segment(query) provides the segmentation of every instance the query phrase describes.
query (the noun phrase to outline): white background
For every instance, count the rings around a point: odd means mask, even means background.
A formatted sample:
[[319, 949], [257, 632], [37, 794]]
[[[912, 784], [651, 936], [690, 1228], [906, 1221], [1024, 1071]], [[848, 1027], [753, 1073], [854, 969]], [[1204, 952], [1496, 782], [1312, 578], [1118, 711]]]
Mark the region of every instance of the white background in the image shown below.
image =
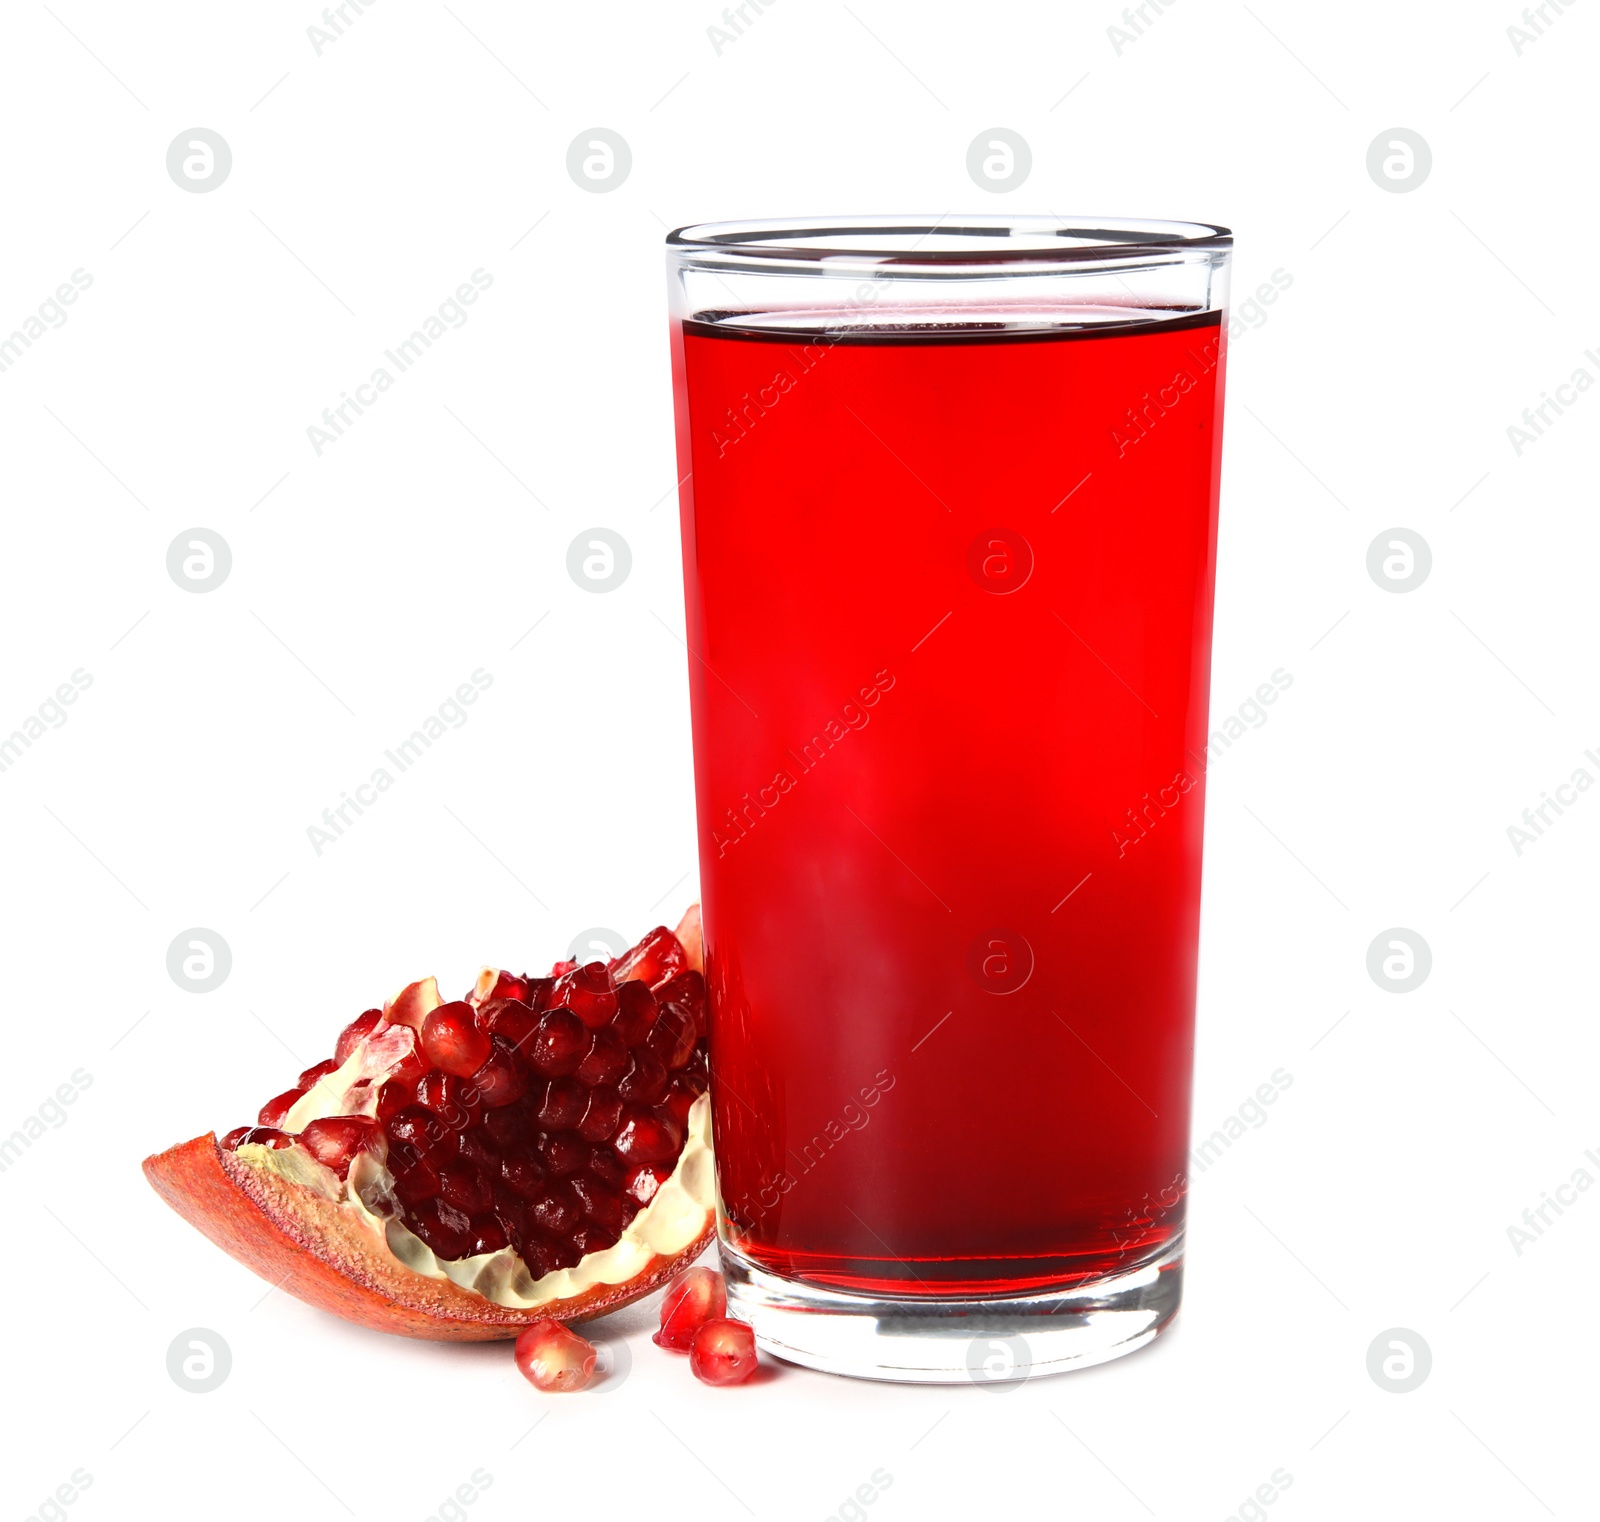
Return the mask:
[[[1506, 1231], [1600, 1149], [1593, 988], [1595, 792], [1516, 855], [1505, 831], [1600, 746], [1593, 664], [1593, 393], [1518, 456], [1505, 430], [1580, 365], [1600, 379], [1592, 203], [1594, 11], [1576, 7], [1516, 51], [1512, 2], [1432, 7], [1183, 1], [1116, 50], [1113, 7], [781, 0], [717, 53], [711, 0], [557, 7], [381, 0], [317, 55], [312, 5], [7, 5], [5, 9], [0, 333], [21, 325], [78, 268], [94, 283], [0, 378], [5, 540], [0, 731], [10, 732], [80, 667], [94, 683], [0, 779], [9, 1043], [0, 1074], [0, 1132], [21, 1126], [79, 1068], [93, 1081], [0, 1178], [12, 1411], [5, 1512], [27, 1516], [79, 1467], [93, 1475], [71, 1517], [425, 1518], [479, 1467], [493, 1477], [466, 1515], [828, 1518], [877, 1469], [893, 1480], [861, 1515], [1226, 1519], [1280, 1468], [1272, 1518], [1591, 1516], [1599, 1190], [1585, 1193], [1518, 1255]], [[1293, 687], [1212, 769], [1195, 1122], [1209, 1133], [1282, 1066], [1293, 1085], [1194, 1185], [1186, 1308], [1168, 1337], [1123, 1363], [1003, 1390], [887, 1388], [783, 1368], [742, 1391], [702, 1389], [625, 1314], [633, 1372], [601, 1393], [542, 1398], [515, 1375], [508, 1348], [417, 1345], [354, 1329], [272, 1292], [161, 1206], [138, 1172], [146, 1152], [248, 1119], [360, 1010], [429, 970], [459, 991], [483, 962], [545, 963], [582, 927], [670, 923], [696, 890], [661, 237], [669, 226], [711, 217], [962, 210], [1196, 217], [1236, 229], [1235, 301], [1282, 269], [1293, 283], [1231, 350], [1213, 694], [1218, 719], [1283, 666]], [[469, 718], [319, 857], [306, 829], [478, 667], [494, 679]], [[494, 284], [422, 361], [319, 458], [305, 429], [479, 267]], [[627, 538], [634, 568], [619, 591], [590, 596], [566, 574], [567, 544], [595, 524]], [[967, 177], [967, 145], [995, 125], [1021, 132], [1034, 152], [1028, 182], [996, 196]], [[215, 993], [182, 992], [165, 971], [168, 943], [194, 925], [226, 938], [234, 967]], [[567, 144], [595, 125], [624, 135], [634, 167], [614, 192], [587, 194], [566, 173]], [[232, 174], [212, 193], [185, 194], [165, 171], [168, 143], [198, 125], [227, 139]], [[234, 1367], [215, 1393], [182, 1391], [165, 1372], [168, 1343], [193, 1326], [226, 1339]], [[1398, 996], [1368, 977], [1367, 946], [1387, 927], [1410, 928], [1432, 947], [1428, 981]], [[203, 596], [168, 577], [167, 545], [195, 525], [228, 541], [232, 575]], [[1399, 525], [1432, 547], [1428, 581], [1396, 596], [1367, 574], [1368, 544]], [[1368, 144], [1398, 125], [1432, 146], [1427, 182], [1389, 194], [1366, 171]], [[1403, 1396], [1368, 1377], [1368, 1344], [1398, 1326], [1429, 1344], [1432, 1374]]]

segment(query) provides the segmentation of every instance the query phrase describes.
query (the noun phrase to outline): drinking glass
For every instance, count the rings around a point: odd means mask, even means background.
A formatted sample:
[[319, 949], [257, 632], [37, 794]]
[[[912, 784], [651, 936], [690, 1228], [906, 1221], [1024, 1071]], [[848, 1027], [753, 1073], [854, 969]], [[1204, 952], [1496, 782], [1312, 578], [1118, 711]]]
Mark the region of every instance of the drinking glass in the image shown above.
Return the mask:
[[672, 346], [722, 1259], [731, 1309], [780, 1358], [844, 1374], [915, 1382], [1012, 1379], [1120, 1356], [1151, 1341], [1176, 1313], [1181, 1291], [1230, 233], [1212, 225], [1148, 221], [886, 218], [696, 225], [668, 237]]

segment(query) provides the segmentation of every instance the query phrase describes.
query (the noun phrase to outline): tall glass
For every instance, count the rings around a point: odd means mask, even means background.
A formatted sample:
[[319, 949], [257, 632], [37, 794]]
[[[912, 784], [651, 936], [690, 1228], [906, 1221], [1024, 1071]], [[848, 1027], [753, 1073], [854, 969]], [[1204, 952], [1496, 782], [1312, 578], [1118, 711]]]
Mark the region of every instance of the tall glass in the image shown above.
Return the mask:
[[692, 226], [668, 238], [675, 390], [721, 1238], [731, 1307], [779, 1357], [840, 1373], [924, 1382], [1015, 1377], [1117, 1357], [1157, 1336], [1180, 1303], [1230, 234], [1194, 223], [885, 218]]

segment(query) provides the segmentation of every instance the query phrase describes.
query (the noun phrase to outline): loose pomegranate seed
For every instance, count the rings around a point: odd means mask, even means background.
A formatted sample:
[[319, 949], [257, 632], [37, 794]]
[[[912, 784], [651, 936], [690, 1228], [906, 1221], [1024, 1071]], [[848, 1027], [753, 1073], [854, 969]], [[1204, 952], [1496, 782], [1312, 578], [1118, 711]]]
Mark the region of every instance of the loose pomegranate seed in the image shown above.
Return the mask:
[[304, 1090], [299, 1087], [285, 1091], [262, 1106], [258, 1116], [258, 1124], [267, 1127], [280, 1127], [292, 1106], [302, 1097]]
[[671, 1176], [671, 1170], [657, 1165], [641, 1164], [629, 1169], [624, 1178], [623, 1189], [624, 1196], [631, 1199], [640, 1206], [648, 1205], [660, 1188]]
[[660, 1102], [666, 1094], [669, 1083], [669, 1076], [663, 1064], [645, 1048], [638, 1048], [631, 1053], [629, 1068], [618, 1083], [618, 1090], [626, 1103], [634, 1105], [650, 1105]]
[[661, 1304], [660, 1327], [652, 1339], [657, 1345], [679, 1351], [688, 1351], [698, 1328], [709, 1320], [726, 1318], [726, 1288], [721, 1274], [707, 1267], [695, 1267], [681, 1274], [670, 1285]]
[[590, 1087], [615, 1084], [627, 1067], [629, 1060], [628, 1049], [621, 1036], [613, 1028], [595, 1031], [588, 1051], [574, 1074], [580, 1082]]
[[694, 1333], [690, 1346], [690, 1367], [695, 1376], [705, 1383], [716, 1386], [734, 1385], [744, 1382], [756, 1371], [757, 1357], [753, 1332], [748, 1325], [731, 1319], [720, 1318], [704, 1321]]
[[550, 1131], [566, 1130], [575, 1127], [585, 1112], [589, 1096], [583, 1086], [573, 1079], [559, 1078], [551, 1081], [547, 1087], [535, 1117], [539, 1125]]
[[527, 1068], [508, 1043], [493, 1048], [489, 1056], [469, 1081], [477, 1090], [486, 1109], [495, 1109], [512, 1104], [528, 1093], [529, 1082]]
[[644, 982], [635, 980], [622, 983], [616, 990], [619, 1008], [612, 1027], [628, 1047], [635, 1047], [644, 1040], [657, 1018], [659, 1005], [656, 996]]
[[531, 1040], [527, 1056], [534, 1069], [547, 1078], [560, 1077], [573, 1073], [587, 1052], [590, 1042], [589, 1034], [577, 1017], [567, 1009], [549, 1010], [541, 1017], [538, 1028]]
[[688, 964], [687, 954], [673, 933], [664, 927], [657, 927], [645, 935], [635, 946], [612, 963], [609, 970], [613, 982], [620, 984], [631, 979], [641, 980], [649, 985], [655, 985], [685, 969]]
[[646, 1039], [646, 1049], [656, 1056], [668, 1070], [678, 1070], [686, 1065], [695, 1048], [696, 1036], [693, 1015], [682, 1006], [668, 1003], [663, 1006], [659, 1018]]
[[592, 962], [563, 975], [556, 983], [551, 994], [552, 1005], [568, 1007], [588, 1029], [596, 1030], [610, 1023], [618, 1008], [618, 1002], [604, 963]]
[[631, 1106], [624, 1110], [621, 1125], [612, 1143], [617, 1155], [626, 1163], [665, 1163], [675, 1159], [682, 1142], [681, 1133], [674, 1135], [670, 1117], [663, 1118], [659, 1112]]
[[567, 1394], [585, 1388], [593, 1378], [597, 1356], [596, 1349], [584, 1339], [554, 1320], [542, 1319], [527, 1326], [518, 1335], [515, 1346], [515, 1361], [520, 1372], [539, 1390]]
[[357, 1152], [375, 1145], [381, 1133], [376, 1120], [365, 1116], [348, 1115], [316, 1119], [308, 1123], [299, 1138], [302, 1145], [320, 1162], [331, 1169], [342, 1179], [347, 1176], [352, 1159]]
[[602, 1142], [611, 1137], [617, 1129], [623, 1111], [623, 1101], [616, 1088], [600, 1087], [591, 1091], [586, 1108], [576, 1127], [579, 1135], [589, 1142]]
[[308, 1091], [328, 1074], [336, 1070], [339, 1064], [332, 1059], [328, 1059], [309, 1068], [300, 1074], [297, 1084], [301, 1091]]
[[344, 1028], [337, 1041], [333, 1061], [336, 1066], [342, 1066], [361, 1041], [370, 1034], [383, 1017], [381, 1009], [369, 1009]]
[[423, 1049], [434, 1066], [456, 1076], [469, 1077], [482, 1066], [492, 1050], [489, 1036], [477, 1028], [473, 1008], [462, 1000], [440, 1006], [423, 1021], [421, 1036]]

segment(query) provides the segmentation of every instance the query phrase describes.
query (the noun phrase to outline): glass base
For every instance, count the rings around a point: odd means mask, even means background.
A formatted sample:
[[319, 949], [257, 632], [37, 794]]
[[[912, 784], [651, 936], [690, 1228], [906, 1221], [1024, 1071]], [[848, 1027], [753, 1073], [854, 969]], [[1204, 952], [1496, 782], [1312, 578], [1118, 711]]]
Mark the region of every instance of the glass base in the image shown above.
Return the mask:
[[1064, 1290], [979, 1298], [897, 1297], [851, 1294], [777, 1277], [725, 1243], [719, 1243], [730, 1316], [750, 1324], [761, 1347], [784, 1361], [850, 1377], [909, 1383], [1003, 1385], [1109, 1361], [1144, 1347], [1170, 1323], [1182, 1299], [1183, 1237], [1181, 1231], [1160, 1255], [1126, 1271]]

